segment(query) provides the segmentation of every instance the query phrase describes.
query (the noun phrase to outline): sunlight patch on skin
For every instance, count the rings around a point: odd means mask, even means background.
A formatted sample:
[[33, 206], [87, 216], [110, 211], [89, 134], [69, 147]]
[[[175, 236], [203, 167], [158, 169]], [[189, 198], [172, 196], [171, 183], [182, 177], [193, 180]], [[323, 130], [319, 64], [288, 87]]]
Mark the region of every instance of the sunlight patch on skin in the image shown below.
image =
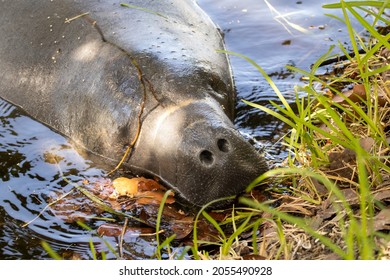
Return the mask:
[[73, 55], [73, 58], [78, 61], [85, 61], [83, 62], [91, 61], [98, 55], [99, 51], [100, 42], [96, 40], [89, 42], [82, 45], [76, 49]]

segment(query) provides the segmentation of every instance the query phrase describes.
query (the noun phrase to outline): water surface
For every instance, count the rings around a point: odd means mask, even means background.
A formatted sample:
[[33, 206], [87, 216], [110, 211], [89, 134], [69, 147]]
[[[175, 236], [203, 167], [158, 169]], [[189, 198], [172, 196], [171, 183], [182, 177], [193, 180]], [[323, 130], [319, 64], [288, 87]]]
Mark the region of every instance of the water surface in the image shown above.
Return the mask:
[[[301, 75], [292, 72], [286, 69], [285, 65], [291, 65], [309, 71], [312, 64], [321, 56], [327, 52], [331, 45], [344, 44], [348, 49], [348, 34], [343, 24], [333, 18], [323, 15], [327, 12], [342, 17], [341, 11], [322, 9], [322, 5], [337, 2], [330, 0], [321, 1], [311, 0], [302, 1], [280, 0], [276, 1], [252, 0], [239, 1], [235, 0], [222, 1], [204, 0], [198, 0], [200, 5], [212, 18], [223, 32], [227, 49], [249, 57], [262, 67], [273, 80], [288, 101], [293, 102], [295, 97], [294, 86], [303, 84]], [[249, 135], [268, 147], [267, 152], [277, 160], [282, 160], [286, 154], [276, 140], [280, 140], [282, 124], [266, 114], [243, 103], [240, 99], [243, 99], [267, 106], [270, 100], [278, 102], [278, 98], [269, 85], [257, 70], [242, 58], [230, 56], [238, 95], [236, 124], [240, 131]]]

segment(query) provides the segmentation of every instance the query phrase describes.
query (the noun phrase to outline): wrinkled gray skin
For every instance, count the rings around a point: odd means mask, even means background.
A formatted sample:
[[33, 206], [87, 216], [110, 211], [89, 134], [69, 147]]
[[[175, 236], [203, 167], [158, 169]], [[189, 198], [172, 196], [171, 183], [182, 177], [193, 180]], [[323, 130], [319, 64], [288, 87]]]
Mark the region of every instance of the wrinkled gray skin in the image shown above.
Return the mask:
[[[149, 12], [120, 6], [120, 1], [76, 0], [0, 0], [0, 96], [21, 107], [33, 117], [74, 140], [89, 150], [115, 162], [120, 160], [130, 142], [135, 138], [140, 113], [142, 108], [142, 128], [131, 155], [125, 164], [126, 168], [159, 177], [190, 203], [201, 206], [215, 199], [240, 193], [255, 178], [266, 170], [266, 164], [233, 127], [234, 95], [231, 75], [227, 57], [215, 51], [224, 48], [221, 37], [215, 26], [193, 0], [125, 1], [131, 4], [147, 8]], [[71, 19], [84, 13], [89, 13], [76, 19]]]

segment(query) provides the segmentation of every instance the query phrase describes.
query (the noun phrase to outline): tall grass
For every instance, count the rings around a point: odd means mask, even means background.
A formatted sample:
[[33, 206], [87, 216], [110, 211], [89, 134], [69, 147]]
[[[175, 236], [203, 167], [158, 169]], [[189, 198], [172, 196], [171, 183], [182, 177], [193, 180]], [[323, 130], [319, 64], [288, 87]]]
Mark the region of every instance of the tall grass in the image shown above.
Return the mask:
[[[356, 73], [355, 78], [345, 75], [339, 77], [335, 76], [326, 82], [316, 75], [319, 66], [330, 57], [331, 49], [316, 61], [310, 72], [288, 66], [289, 69], [308, 77], [308, 84], [297, 88], [295, 106], [290, 105], [264, 70], [253, 60], [243, 55], [225, 51], [225, 53], [241, 57], [254, 66], [263, 76], [279, 98], [279, 103], [270, 101], [270, 106], [266, 106], [244, 101], [248, 104], [280, 120], [290, 127], [289, 133], [283, 139], [290, 149], [287, 166], [269, 171], [257, 178], [248, 188], [249, 190], [260, 184], [269, 182], [278, 178], [292, 181], [291, 195], [299, 197], [315, 205], [323, 203], [324, 198], [318, 195], [312, 179], [326, 187], [329, 196], [334, 196], [340, 202], [338, 212], [344, 214], [337, 220], [343, 242], [336, 242], [309, 226], [305, 218], [283, 212], [267, 204], [241, 197], [240, 202], [254, 209], [269, 213], [276, 221], [280, 219], [285, 223], [294, 225], [321, 242], [325, 247], [344, 259], [376, 259], [379, 249], [374, 239], [379, 236], [389, 239], [388, 235], [375, 232], [373, 225], [375, 212], [378, 208], [373, 197], [373, 192], [383, 181], [383, 174], [390, 174], [388, 156], [384, 156], [389, 149], [389, 144], [380, 121], [385, 113], [378, 104], [378, 89], [388, 86], [379, 76], [384, 72], [390, 70], [389, 64], [374, 67], [373, 63], [376, 59], [376, 53], [382, 48], [390, 49], [390, 34], [382, 35], [375, 29], [375, 24], [379, 22], [389, 25], [389, 21], [383, 13], [390, 5], [390, 1], [342, 1], [336, 4], [327, 5], [323, 8], [342, 9], [343, 19], [331, 15], [346, 24], [353, 53], [349, 53], [341, 43], [338, 46], [351, 62]], [[346, 178], [333, 177], [324, 171], [329, 163], [329, 152], [336, 149], [350, 149], [356, 153], [356, 168], [357, 180], [347, 180], [351, 187], [356, 189], [359, 197], [359, 206], [357, 210], [349, 204], [338, 184]], [[342, 83], [353, 83], [363, 85], [367, 96], [358, 101], [349, 99], [336, 85]], [[371, 38], [368, 42], [351, 26], [352, 18], [357, 21], [369, 32]], [[375, 144], [373, 150], [367, 152], [360, 143], [363, 137], [371, 137]], [[335, 95], [341, 96], [345, 102], [336, 103], [322, 91], [318, 91], [318, 85]], [[242, 224], [247, 228], [255, 228], [253, 220], [251, 225], [246, 219]], [[374, 20], [369, 23], [369, 17], [363, 17], [362, 13], [370, 15]], [[285, 242], [281, 234], [280, 245]], [[361, 55], [361, 48], [366, 53]]]

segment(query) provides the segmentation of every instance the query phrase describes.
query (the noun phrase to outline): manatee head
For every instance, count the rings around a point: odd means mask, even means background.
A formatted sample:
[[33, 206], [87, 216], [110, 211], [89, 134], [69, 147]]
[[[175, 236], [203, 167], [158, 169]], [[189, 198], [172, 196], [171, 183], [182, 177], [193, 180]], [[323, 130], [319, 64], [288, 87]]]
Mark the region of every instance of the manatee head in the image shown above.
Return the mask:
[[202, 100], [165, 108], [164, 112], [153, 118], [149, 117], [153, 122], [153, 129], [142, 130], [149, 133], [139, 138], [139, 145], [149, 145], [149, 147], [142, 147], [144, 154], [138, 157], [135, 152], [134, 162], [142, 165], [160, 178], [178, 192], [181, 197], [195, 205], [202, 206], [214, 200], [238, 194], [244, 191], [248, 184], [267, 170], [266, 162], [255, 150], [235, 129], [232, 123], [225, 114], [219, 104], [212, 100]]

